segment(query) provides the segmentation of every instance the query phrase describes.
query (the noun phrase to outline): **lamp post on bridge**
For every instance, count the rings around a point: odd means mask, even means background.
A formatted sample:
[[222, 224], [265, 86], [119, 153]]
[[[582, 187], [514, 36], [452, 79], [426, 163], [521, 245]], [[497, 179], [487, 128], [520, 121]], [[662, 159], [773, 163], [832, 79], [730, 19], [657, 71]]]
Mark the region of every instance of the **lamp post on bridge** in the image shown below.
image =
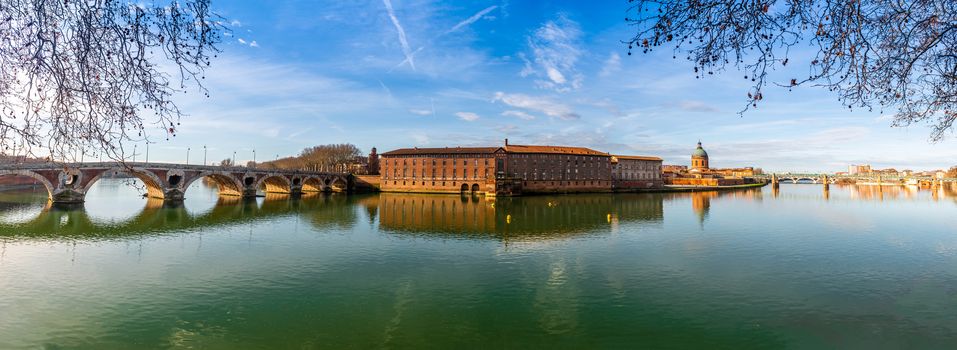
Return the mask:
[[254, 149], [252, 150], [253, 156], [253, 166], [255, 167], [257, 166], [256, 161], [256, 150]]
[[233, 167], [235, 167], [237, 166], [236, 161], [236, 151], [233, 151], [233, 155], [231, 161]]
[[189, 157], [190, 147], [187, 148], [186, 159], [186, 165], [189, 165]]
[[137, 146], [138, 145], [134, 144], [134, 148], [132, 157], [132, 161], [135, 162], [136, 160], [136, 150]]
[[204, 152], [203, 165], [206, 166], [207, 158], [207, 146], [205, 145], [203, 146]]
[[145, 161], [148, 165], [149, 161], [149, 145], [153, 142], [151, 142], [147, 140], [146, 143], [146, 153], [145, 157], [146, 157]]

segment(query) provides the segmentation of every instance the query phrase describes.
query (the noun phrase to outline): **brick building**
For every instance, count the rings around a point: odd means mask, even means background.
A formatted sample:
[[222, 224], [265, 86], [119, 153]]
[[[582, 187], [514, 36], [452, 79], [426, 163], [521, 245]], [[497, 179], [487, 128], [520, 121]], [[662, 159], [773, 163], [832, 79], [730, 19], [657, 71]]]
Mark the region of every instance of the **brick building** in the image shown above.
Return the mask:
[[611, 158], [613, 188], [617, 190], [637, 189], [646, 188], [659, 188], [663, 187], [662, 169], [662, 159], [657, 157], [640, 156], [616, 155]]
[[[380, 154], [381, 190], [389, 192], [407, 192], [484, 193], [490, 195], [514, 195], [524, 193], [581, 192], [602, 192], [615, 190], [613, 171], [613, 157], [607, 153], [581, 147], [508, 144], [507, 139], [503, 147], [403, 148]], [[630, 186], [636, 188], [661, 186], [660, 158], [650, 157], [621, 156], [620, 167], [620, 186]]]

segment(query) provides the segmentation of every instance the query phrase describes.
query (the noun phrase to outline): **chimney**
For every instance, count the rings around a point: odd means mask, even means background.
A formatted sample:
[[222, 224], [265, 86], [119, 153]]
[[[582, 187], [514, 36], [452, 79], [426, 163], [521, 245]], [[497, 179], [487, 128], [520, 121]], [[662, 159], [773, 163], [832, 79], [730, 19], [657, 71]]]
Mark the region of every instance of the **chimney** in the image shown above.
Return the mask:
[[508, 140], [506, 137], [504, 141], [505, 141], [505, 145], [507, 148], [508, 144]]

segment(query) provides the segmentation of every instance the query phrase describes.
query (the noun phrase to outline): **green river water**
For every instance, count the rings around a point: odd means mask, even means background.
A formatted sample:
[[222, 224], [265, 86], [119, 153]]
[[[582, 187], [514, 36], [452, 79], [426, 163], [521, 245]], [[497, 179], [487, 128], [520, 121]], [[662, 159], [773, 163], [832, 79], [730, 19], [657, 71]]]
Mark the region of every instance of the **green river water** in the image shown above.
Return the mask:
[[214, 190], [194, 183], [182, 206], [170, 207], [145, 199], [121, 180], [104, 180], [95, 185], [82, 208], [47, 208], [44, 193], [25, 191], [0, 193], [0, 349], [273, 349], [650, 348], [957, 349], [957, 188], [950, 186], [933, 190], [908, 187], [848, 186], [794, 185], [725, 192], [653, 194], [590, 194], [487, 199], [473, 196], [389, 194], [317, 195], [294, 199], [272, 196], [251, 201], [219, 200]]

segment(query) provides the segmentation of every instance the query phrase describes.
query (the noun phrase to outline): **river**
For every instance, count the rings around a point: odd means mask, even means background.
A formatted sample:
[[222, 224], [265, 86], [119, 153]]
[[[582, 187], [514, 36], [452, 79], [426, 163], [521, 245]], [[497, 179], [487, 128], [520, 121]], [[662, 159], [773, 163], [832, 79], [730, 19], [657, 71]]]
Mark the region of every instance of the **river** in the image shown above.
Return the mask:
[[94, 185], [83, 208], [46, 208], [45, 193], [26, 191], [0, 193], [0, 349], [40, 348], [131, 349], [178, 348], [228, 349], [335, 348], [867, 348], [953, 348], [957, 341], [957, 193], [952, 185], [932, 191], [908, 187], [791, 185], [737, 191], [670, 194], [589, 194], [488, 199], [472, 196], [391, 194], [316, 195], [294, 200], [277, 195], [251, 201], [219, 200], [214, 190], [194, 183], [183, 205], [172, 207], [140, 197], [137, 188], [114, 178]]

